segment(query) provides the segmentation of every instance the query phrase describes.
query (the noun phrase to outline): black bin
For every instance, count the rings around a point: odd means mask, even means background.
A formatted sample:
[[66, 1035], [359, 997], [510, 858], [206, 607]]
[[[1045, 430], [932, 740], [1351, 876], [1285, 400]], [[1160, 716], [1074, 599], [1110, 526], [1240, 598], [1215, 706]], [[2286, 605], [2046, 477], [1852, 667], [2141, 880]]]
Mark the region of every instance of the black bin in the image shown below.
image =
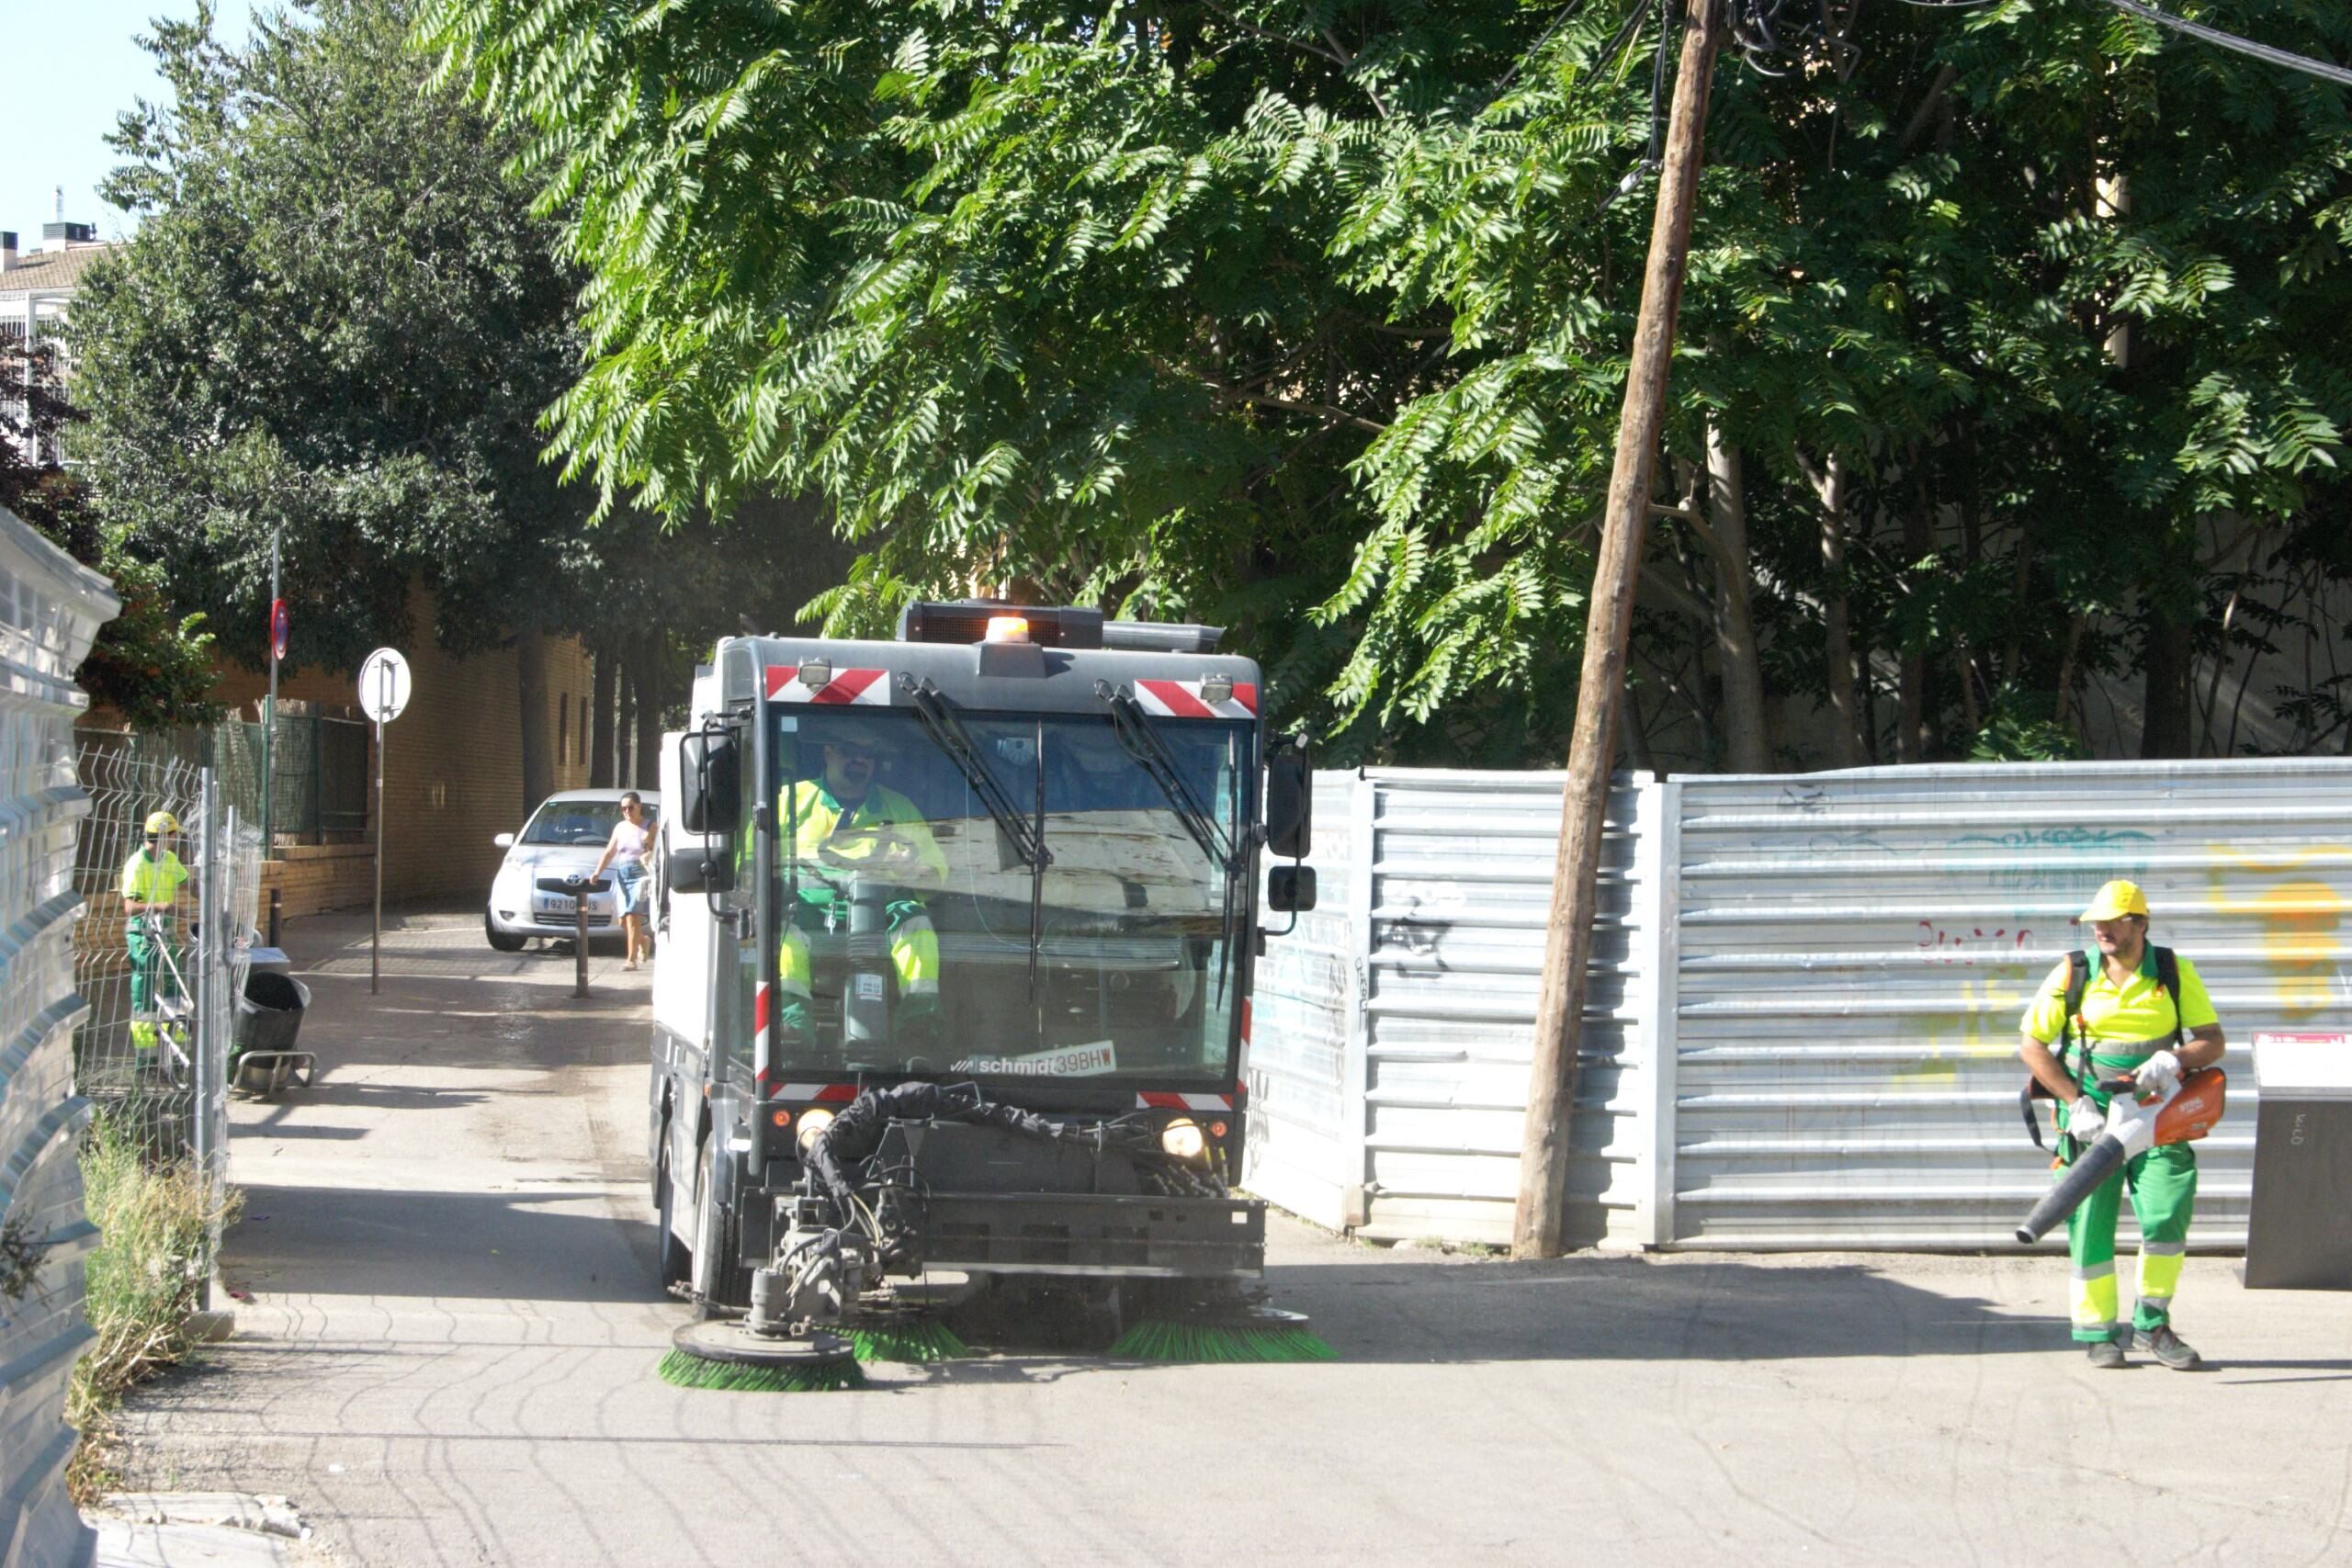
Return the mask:
[[230, 1046], [232, 1056], [253, 1052], [277, 1052], [293, 1050], [303, 1014], [311, 999], [305, 985], [289, 976], [266, 971], [250, 972], [237, 1003]]
[[2258, 1087], [2256, 1157], [2244, 1280], [2246, 1288], [2352, 1291], [2352, 1033], [2281, 1032], [2256, 1034], [2254, 1046]]

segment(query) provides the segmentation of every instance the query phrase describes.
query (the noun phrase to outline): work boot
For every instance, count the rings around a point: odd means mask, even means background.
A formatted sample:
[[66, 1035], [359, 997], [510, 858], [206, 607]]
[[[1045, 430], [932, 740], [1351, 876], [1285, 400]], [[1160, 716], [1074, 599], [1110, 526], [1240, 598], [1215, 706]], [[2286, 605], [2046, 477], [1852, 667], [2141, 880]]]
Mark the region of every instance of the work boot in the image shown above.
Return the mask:
[[2112, 1337], [2090, 1342], [2087, 1348], [2088, 1359], [2093, 1367], [2099, 1370], [2114, 1370], [2123, 1368], [2127, 1364], [2123, 1347]]
[[2194, 1370], [2200, 1365], [2200, 1355], [2178, 1337], [2168, 1324], [2148, 1330], [2136, 1330], [2133, 1337], [2134, 1348], [2151, 1352], [2160, 1363], [2168, 1369], [2177, 1371]]

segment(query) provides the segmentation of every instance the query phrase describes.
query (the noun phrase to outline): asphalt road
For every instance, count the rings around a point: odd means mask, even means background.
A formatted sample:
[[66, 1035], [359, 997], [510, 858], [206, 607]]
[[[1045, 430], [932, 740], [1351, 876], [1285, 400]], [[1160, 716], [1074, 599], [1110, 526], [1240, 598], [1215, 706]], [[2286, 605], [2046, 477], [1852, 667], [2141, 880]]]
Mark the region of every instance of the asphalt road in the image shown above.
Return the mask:
[[2181, 1325], [2216, 1363], [2204, 1373], [2092, 1372], [2064, 1341], [2062, 1260], [2020, 1258], [1587, 1257], [1532, 1266], [1360, 1247], [1282, 1222], [1270, 1269], [1280, 1303], [1307, 1311], [1343, 1358], [1333, 1365], [1166, 1367], [1017, 1355], [904, 1370], [857, 1393], [761, 1395], [678, 1391], [653, 1369], [684, 1307], [656, 1293], [644, 1150], [644, 979], [599, 958], [594, 999], [571, 1000], [568, 955], [491, 953], [474, 919], [419, 920], [388, 937], [384, 994], [369, 998], [365, 919], [305, 921], [288, 938], [316, 999], [303, 1035], [327, 1064], [317, 1089], [237, 1108], [233, 1174], [248, 1197], [224, 1267], [243, 1301], [235, 1339], [141, 1397], [130, 1412], [136, 1487], [287, 1494], [345, 1563], [511, 1565], [1230, 1562], [2001, 1562], [2081, 1559], [2317, 1564], [2352, 1558], [2352, 1315], [2343, 1296], [2244, 1292], [2228, 1259], [2192, 1259], [2181, 1294]]

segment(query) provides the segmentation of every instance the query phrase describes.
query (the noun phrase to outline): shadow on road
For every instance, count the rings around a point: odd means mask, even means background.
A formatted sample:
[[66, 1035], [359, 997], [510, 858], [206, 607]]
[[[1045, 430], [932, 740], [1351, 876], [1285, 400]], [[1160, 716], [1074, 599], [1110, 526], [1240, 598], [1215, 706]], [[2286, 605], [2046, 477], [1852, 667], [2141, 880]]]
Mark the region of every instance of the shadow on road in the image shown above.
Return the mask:
[[651, 1220], [618, 1220], [604, 1210], [598, 1191], [509, 1193], [379, 1190], [287, 1186], [253, 1190], [245, 1213], [228, 1236], [223, 1271], [232, 1284], [261, 1293], [628, 1303], [666, 1300], [653, 1278]]
[[1598, 1359], [1758, 1359], [2050, 1352], [2068, 1347], [2064, 1317], [2007, 1312], [1984, 1300], [1917, 1288], [1860, 1264], [1780, 1266], [1742, 1261], [1657, 1264], [1636, 1258], [1573, 1258], [1545, 1263], [1408, 1264], [1374, 1260], [1268, 1269], [1275, 1305], [1309, 1314], [1316, 1329], [1347, 1362], [1401, 1363]]

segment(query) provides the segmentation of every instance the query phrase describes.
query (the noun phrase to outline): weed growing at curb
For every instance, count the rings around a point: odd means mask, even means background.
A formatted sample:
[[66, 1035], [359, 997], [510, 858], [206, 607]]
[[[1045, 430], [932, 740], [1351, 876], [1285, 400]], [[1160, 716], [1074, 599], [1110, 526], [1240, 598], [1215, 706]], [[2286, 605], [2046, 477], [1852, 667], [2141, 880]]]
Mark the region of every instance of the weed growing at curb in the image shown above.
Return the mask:
[[[66, 1473], [70, 1494], [77, 1503], [87, 1504], [116, 1486], [122, 1447], [111, 1419], [129, 1388], [185, 1359], [195, 1346], [189, 1322], [200, 1304], [208, 1215], [196, 1166], [187, 1158], [156, 1159], [133, 1131], [102, 1115], [92, 1122], [80, 1149], [87, 1216], [104, 1234], [86, 1263], [86, 1305], [96, 1337], [75, 1368], [66, 1400], [66, 1417], [83, 1435]], [[222, 1202], [220, 1222], [232, 1220], [236, 1199]]]

